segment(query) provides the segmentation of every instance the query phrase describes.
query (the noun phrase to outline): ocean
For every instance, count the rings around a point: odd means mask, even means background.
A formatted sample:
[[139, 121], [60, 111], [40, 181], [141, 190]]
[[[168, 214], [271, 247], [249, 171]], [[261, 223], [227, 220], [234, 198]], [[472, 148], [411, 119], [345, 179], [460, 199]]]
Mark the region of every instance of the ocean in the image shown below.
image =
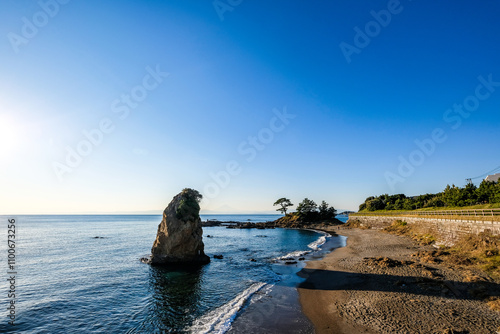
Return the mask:
[[[223, 227], [203, 227], [205, 254], [212, 258], [211, 264], [195, 269], [173, 269], [149, 266], [140, 262], [140, 258], [149, 255], [161, 219], [161, 215], [49, 215], [23, 216], [0, 216], [3, 227], [0, 252], [4, 268], [0, 285], [0, 303], [1, 307], [0, 332], [6, 333], [224, 333], [244, 310], [253, 296], [265, 293], [276, 284], [295, 284], [297, 280], [296, 272], [305, 265], [300, 261], [292, 266], [284, 264], [292, 257], [315, 256], [330, 249], [336, 238], [315, 231], [287, 229], [227, 229]], [[248, 221], [257, 222], [277, 219], [278, 215], [202, 215], [202, 220], [215, 219], [225, 221]], [[15, 265], [8, 269], [7, 224], [11, 218], [15, 218]], [[15, 315], [14, 326], [9, 323], [11, 313]], [[214, 254], [223, 255], [223, 259], [213, 259]], [[15, 299], [8, 291], [14, 289]], [[7, 281], [15, 275], [15, 282]]]

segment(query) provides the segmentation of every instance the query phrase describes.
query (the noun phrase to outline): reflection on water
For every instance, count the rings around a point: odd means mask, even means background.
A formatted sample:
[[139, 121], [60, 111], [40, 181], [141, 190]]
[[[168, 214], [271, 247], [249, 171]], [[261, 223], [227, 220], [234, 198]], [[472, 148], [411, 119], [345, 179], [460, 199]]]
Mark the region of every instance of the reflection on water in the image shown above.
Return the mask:
[[203, 307], [202, 303], [200, 303], [201, 291], [201, 279], [203, 272], [203, 268], [198, 267], [192, 268], [169, 268], [156, 266], [151, 268], [149, 278], [152, 291], [152, 301], [150, 305], [151, 311], [156, 322], [155, 327], [163, 330], [176, 331], [180, 330], [190, 324]]

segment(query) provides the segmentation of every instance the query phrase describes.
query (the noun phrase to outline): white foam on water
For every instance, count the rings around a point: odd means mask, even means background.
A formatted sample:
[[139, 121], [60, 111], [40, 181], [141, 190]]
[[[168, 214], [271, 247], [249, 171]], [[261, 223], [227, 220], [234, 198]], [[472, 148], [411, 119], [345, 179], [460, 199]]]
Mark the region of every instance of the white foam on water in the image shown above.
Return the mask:
[[312, 251], [316, 251], [320, 250], [321, 246], [326, 243], [327, 239], [330, 235], [331, 234], [326, 233], [326, 232], [314, 230], [309, 230], [323, 235], [319, 237], [319, 238], [308, 245], [308, 247], [313, 250], [299, 251], [294, 251], [287, 254], [273, 259], [272, 262], [283, 261], [292, 258], [299, 258], [304, 256], [312, 252]]
[[275, 261], [282, 261], [291, 258], [301, 257], [305, 255], [310, 253], [312, 251], [306, 250], [308, 251], [294, 251], [287, 254], [283, 256], [278, 257], [272, 260]]
[[327, 241], [327, 237], [330, 236], [328, 233], [321, 231], [314, 230], [315, 232], [323, 234], [322, 236], [315, 241], [309, 244], [308, 247], [316, 251], [319, 250], [322, 245]]
[[192, 326], [187, 331], [191, 333], [217, 333], [221, 334], [226, 332], [230, 328], [231, 324], [240, 310], [241, 310], [246, 301], [255, 293], [260, 290], [264, 286], [268, 284], [260, 282], [259, 283], [255, 283], [241, 293], [236, 297], [227, 303], [209, 312], [205, 315], [195, 320]]

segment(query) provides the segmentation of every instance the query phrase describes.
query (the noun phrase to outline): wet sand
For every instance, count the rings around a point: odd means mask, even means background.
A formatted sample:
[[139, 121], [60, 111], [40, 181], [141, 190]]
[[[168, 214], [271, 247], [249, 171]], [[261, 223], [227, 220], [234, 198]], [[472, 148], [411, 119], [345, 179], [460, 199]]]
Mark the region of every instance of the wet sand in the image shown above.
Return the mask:
[[431, 250], [432, 246], [418, 246], [411, 239], [373, 230], [335, 228], [331, 230], [347, 237], [347, 246], [335, 250], [320, 260], [308, 262], [305, 268], [298, 274], [306, 279], [299, 287], [300, 300], [304, 314], [313, 322], [316, 333], [496, 333], [500, 326], [500, 313], [489, 309], [480, 290], [496, 291], [497, 296], [499, 285], [478, 272], [473, 274], [479, 278], [474, 282], [468, 281], [467, 277], [471, 277], [471, 270], [449, 266], [445, 264], [425, 263], [419, 258], [411, 255], [423, 250]]
[[297, 290], [295, 286], [291, 286], [275, 285], [270, 292], [265, 293], [262, 291], [253, 296], [249, 304], [245, 309], [243, 313], [234, 320], [228, 333], [250, 333], [269, 334], [273, 333], [308, 334], [314, 332], [314, 327], [310, 320], [302, 313]]

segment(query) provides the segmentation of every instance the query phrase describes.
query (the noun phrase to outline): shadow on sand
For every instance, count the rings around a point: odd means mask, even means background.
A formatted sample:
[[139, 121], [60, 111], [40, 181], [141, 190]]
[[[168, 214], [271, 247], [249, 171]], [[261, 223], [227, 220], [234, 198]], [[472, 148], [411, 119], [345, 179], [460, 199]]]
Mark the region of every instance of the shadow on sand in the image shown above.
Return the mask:
[[371, 291], [389, 292], [398, 293], [408, 293], [429, 296], [439, 296], [447, 298], [470, 300], [482, 300], [490, 296], [500, 296], [500, 284], [485, 281], [477, 282], [463, 282], [444, 280], [438, 277], [433, 278], [410, 276], [403, 276], [379, 274], [352, 273], [348, 272], [311, 269], [304, 268], [297, 274], [306, 280], [298, 286], [302, 289], [327, 290], [348, 290]]

